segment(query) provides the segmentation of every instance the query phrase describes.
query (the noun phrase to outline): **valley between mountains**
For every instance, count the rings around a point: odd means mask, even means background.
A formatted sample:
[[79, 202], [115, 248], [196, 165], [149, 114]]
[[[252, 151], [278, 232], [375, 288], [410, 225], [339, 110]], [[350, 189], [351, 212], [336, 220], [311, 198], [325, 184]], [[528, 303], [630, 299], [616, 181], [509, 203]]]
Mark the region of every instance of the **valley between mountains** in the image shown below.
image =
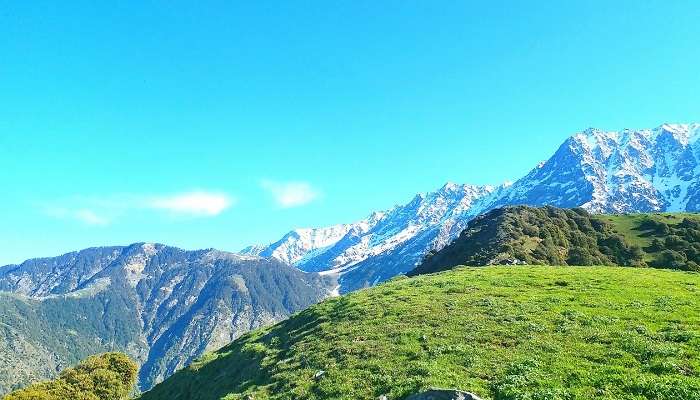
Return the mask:
[[[295, 229], [273, 244], [249, 246], [236, 254], [212, 249], [189, 251], [160, 244], [138, 243], [127, 246], [91, 248], [51, 258], [34, 259], [0, 268], [0, 395], [47, 378], [93, 354], [120, 350], [138, 363], [138, 389], [148, 391], [143, 399], [273, 398], [353, 398], [391, 394], [396, 399], [427, 386], [467, 383], [487, 399], [526, 399], [511, 393], [539, 393], [546, 398], [585, 398], [597, 387], [605, 398], [664, 399], [699, 391], [700, 312], [695, 291], [700, 250], [700, 141], [700, 124], [664, 124], [654, 129], [613, 131], [589, 129], [569, 137], [552, 156], [513, 183], [496, 186], [446, 184], [435, 192], [420, 194], [404, 205], [372, 213], [362, 221], [323, 228]], [[497, 327], [518, 323], [523, 334], [538, 332], [553, 346], [562, 346], [568, 328], [574, 332], [571, 348], [556, 348], [568, 354], [582, 348], [585, 352], [562, 361], [569, 364], [548, 366], [544, 348], [534, 348], [534, 342], [519, 341]], [[404, 301], [427, 309], [433, 294], [447, 310], [462, 309], [456, 314], [416, 314], [416, 336], [403, 337], [398, 329], [381, 336], [379, 327], [402, 317]], [[454, 322], [479, 325], [495, 352], [487, 355], [457, 346], [473, 336], [441, 327]], [[542, 321], [532, 319], [533, 310], [544, 310], [544, 303], [515, 304], [520, 298], [506, 288], [521, 284], [543, 288], [531, 294], [545, 297], [551, 288], [557, 308], [547, 309]], [[385, 359], [407, 366], [398, 375], [381, 373], [391, 366], [369, 356], [385, 340], [396, 344], [398, 354]], [[616, 377], [629, 373], [637, 379], [620, 393], [608, 390], [615, 383], [591, 373], [599, 368], [612, 368]], [[328, 298], [374, 286], [407, 273], [416, 276], [320, 304], [273, 328], [262, 329]], [[512, 345], [517, 350], [509, 364], [490, 372], [468, 366], [481, 361], [494, 365], [492, 357]], [[519, 264], [628, 266], [636, 269], [590, 268], [572, 270], [523, 267]], [[600, 278], [611, 279], [567, 306], [567, 286], [585, 289]], [[517, 276], [506, 276], [511, 269], [451, 271], [459, 265], [480, 266], [511, 263]], [[600, 313], [590, 308], [597, 296], [610, 296], [619, 289], [629, 297], [600, 300]], [[627, 321], [621, 311], [636, 300], [640, 311]], [[387, 296], [389, 314], [379, 312], [372, 301]], [[355, 354], [346, 339], [367, 344], [363, 354]], [[574, 378], [569, 395], [553, 389]], [[486, 314], [485, 320], [464, 319], [469, 310]], [[362, 373], [367, 368], [385, 381], [366, 380]], [[653, 292], [642, 295], [628, 287], [636, 283]], [[602, 332], [590, 327], [604, 326], [610, 320], [615, 330]], [[613, 354], [629, 338], [635, 347]], [[318, 341], [340, 340], [335, 351]], [[251, 372], [258, 364], [267, 366], [258, 375]], [[571, 366], [585, 361], [591, 364], [580, 370]], [[307, 375], [327, 370], [318, 380]], [[501, 301], [510, 308], [499, 315]], [[657, 271], [648, 267], [686, 271]], [[370, 357], [367, 366], [357, 358]], [[196, 392], [206, 382], [206, 393]]]

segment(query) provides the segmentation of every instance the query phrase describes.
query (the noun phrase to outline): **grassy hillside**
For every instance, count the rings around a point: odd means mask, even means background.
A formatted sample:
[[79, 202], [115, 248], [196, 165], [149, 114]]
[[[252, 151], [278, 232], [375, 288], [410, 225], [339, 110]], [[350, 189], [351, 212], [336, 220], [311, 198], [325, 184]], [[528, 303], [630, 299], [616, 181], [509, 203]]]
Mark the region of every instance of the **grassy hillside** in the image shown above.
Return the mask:
[[700, 214], [694, 213], [651, 213], [649, 214], [601, 215], [596, 217], [612, 226], [614, 231], [622, 235], [629, 244], [641, 247], [644, 251], [644, 261], [648, 266], [665, 267], [679, 269], [699, 270], [700, 258]]
[[429, 254], [410, 275], [443, 271], [459, 265], [529, 264], [540, 265], [600, 265], [667, 268], [696, 271], [700, 271], [700, 214], [662, 214], [592, 215], [582, 209], [564, 209], [548, 206], [544, 207], [512, 206], [491, 211], [472, 220], [456, 240], [438, 252]]
[[456, 269], [445, 273], [398, 279], [379, 286], [322, 302], [273, 327], [254, 331], [187, 367], [142, 396], [141, 400], [286, 399], [372, 399], [384, 394], [394, 400], [428, 387], [452, 387], [470, 391], [486, 398], [502, 400], [533, 399], [700, 399], [700, 274], [668, 270], [609, 267], [518, 267], [494, 266]]

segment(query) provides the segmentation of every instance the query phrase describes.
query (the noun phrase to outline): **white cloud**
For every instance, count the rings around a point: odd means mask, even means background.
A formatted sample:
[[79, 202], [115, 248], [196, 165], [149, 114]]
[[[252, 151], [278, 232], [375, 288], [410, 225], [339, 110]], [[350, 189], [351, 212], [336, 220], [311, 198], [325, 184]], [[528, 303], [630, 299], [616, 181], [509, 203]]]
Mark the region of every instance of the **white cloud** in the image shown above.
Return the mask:
[[92, 210], [88, 209], [80, 209], [73, 212], [73, 217], [89, 225], [98, 225], [102, 226], [107, 225], [111, 222], [107, 218], [99, 215]]
[[169, 196], [151, 198], [146, 203], [146, 207], [156, 209], [164, 210], [176, 214], [195, 216], [214, 216], [219, 214], [232, 205], [233, 201], [229, 196], [221, 193], [213, 193], [197, 191]]
[[44, 209], [46, 214], [55, 218], [62, 219], [71, 219], [76, 220], [88, 225], [99, 226], [103, 226], [107, 225], [111, 222], [110, 219], [102, 215], [98, 215], [95, 211], [86, 208], [76, 209], [71, 209], [63, 207], [48, 207]]
[[130, 194], [84, 197], [86, 196], [75, 196], [60, 200], [43, 208], [45, 214], [58, 219], [70, 219], [79, 221], [87, 225], [98, 226], [108, 225], [117, 219], [133, 212], [148, 210], [153, 212], [166, 213], [172, 216], [201, 217], [212, 217], [220, 214], [235, 203], [235, 199], [227, 194], [214, 192], [200, 191], [194, 191], [168, 195], [154, 195], [150, 196]]
[[263, 180], [260, 185], [271, 194], [276, 202], [280, 207], [287, 208], [302, 206], [311, 202], [319, 196], [319, 192], [306, 182], [279, 182], [268, 180]]

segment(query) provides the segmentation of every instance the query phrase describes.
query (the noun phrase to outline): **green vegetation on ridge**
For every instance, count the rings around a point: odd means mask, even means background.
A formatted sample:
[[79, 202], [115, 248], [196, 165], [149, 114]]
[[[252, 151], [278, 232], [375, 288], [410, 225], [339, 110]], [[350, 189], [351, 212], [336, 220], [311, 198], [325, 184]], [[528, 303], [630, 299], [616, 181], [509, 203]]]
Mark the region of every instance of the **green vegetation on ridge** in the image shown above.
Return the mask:
[[139, 335], [139, 327], [131, 321], [138, 321], [136, 313], [129, 296], [118, 290], [106, 290], [91, 296], [79, 296], [71, 297], [63, 296], [49, 297], [41, 300], [33, 299], [11, 293], [0, 292], [0, 378], [0, 397], [4, 394], [34, 382], [55, 378], [58, 371], [75, 364], [91, 355], [120, 349], [134, 356], [140, 352], [139, 344], [143, 342]]
[[563, 209], [549, 206], [543, 207], [514, 206], [493, 210], [472, 220], [458, 238], [439, 252], [428, 254], [422, 264], [408, 275], [414, 275], [447, 270], [459, 265], [480, 266], [498, 264], [568, 265], [600, 265], [667, 268], [696, 271], [700, 270], [700, 214], [660, 214], [592, 215], [583, 209]]
[[516, 400], [627, 399], [631, 400], [700, 399], [700, 275], [680, 271], [610, 267], [496, 267], [462, 268], [439, 274], [396, 279], [385, 284], [320, 303], [272, 327], [253, 331], [214, 353], [209, 354], [141, 396], [141, 400], [285, 399], [371, 399], [385, 394], [394, 400], [428, 387], [451, 387], [471, 391], [487, 399]]

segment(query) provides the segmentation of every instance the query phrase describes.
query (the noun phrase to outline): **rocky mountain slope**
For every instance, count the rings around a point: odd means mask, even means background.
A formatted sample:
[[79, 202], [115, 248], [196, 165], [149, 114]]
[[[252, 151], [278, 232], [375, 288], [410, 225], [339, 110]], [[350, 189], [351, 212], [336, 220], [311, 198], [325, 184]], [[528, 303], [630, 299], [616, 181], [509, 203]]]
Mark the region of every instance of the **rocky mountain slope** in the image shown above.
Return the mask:
[[141, 243], [123, 247], [100, 247], [66, 254], [59, 257], [28, 260], [22, 264], [0, 267], [0, 386], [1, 393], [36, 380], [55, 376], [60, 370], [91, 354], [115, 350], [126, 352], [140, 363], [139, 384], [142, 389], [149, 388], [206, 351], [215, 350], [251, 329], [275, 322], [326, 297], [335, 285], [328, 277], [302, 272], [279, 261], [212, 250], [188, 251], [162, 245]]
[[465, 224], [481, 207], [474, 207], [474, 203], [494, 192], [495, 188], [487, 186], [458, 185], [449, 183], [434, 193], [419, 194], [409, 203], [386, 211], [373, 213], [367, 218], [356, 223], [315, 229], [297, 229], [284, 236], [281, 240], [266, 247], [253, 247], [244, 249], [243, 253], [273, 257], [291, 263], [303, 271], [319, 271], [326, 274], [339, 274], [342, 292], [374, 284], [406, 271], [408, 266], [412, 267], [416, 261], [427, 249], [443, 246], [464, 228]]
[[418, 195], [407, 204], [385, 211], [372, 213], [367, 219], [355, 223], [324, 228], [294, 230], [275, 243], [265, 246], [253, 246], [243, 250], [245, 254], [270, 256], [291, 263], [301, 269], [339, 275], [340, 291], [344, 292], [372, 285], [413, 269], [429, 251], [440, 249], [457, 237], [471, 219], [489, 210], [506, 205], [552, 205], [560, 207], [582, 207], [588, 211], [611, 213], [659, 211], [700, 211], [700, 124], [666, 124], [653, 129], [613, 131], [587, 129], [568, 138], [550, 159], [538, 165], [524, 177], [511, 184], [496, 186], [480, 186], [448, 184], [434, 192]]
[[660, 211], [700, 211], [700, 145], [697, 141], [700, 136], [700, 124], [665, 124], [652, 130], [624, 130], [619, 132], [588, 129], [567, 139], [549, 160], [541, 164], [507, 190], [489, 206], [511, 204], [552, 205], [563, 207], [581, 206], [591, 212], [612, 213]]

